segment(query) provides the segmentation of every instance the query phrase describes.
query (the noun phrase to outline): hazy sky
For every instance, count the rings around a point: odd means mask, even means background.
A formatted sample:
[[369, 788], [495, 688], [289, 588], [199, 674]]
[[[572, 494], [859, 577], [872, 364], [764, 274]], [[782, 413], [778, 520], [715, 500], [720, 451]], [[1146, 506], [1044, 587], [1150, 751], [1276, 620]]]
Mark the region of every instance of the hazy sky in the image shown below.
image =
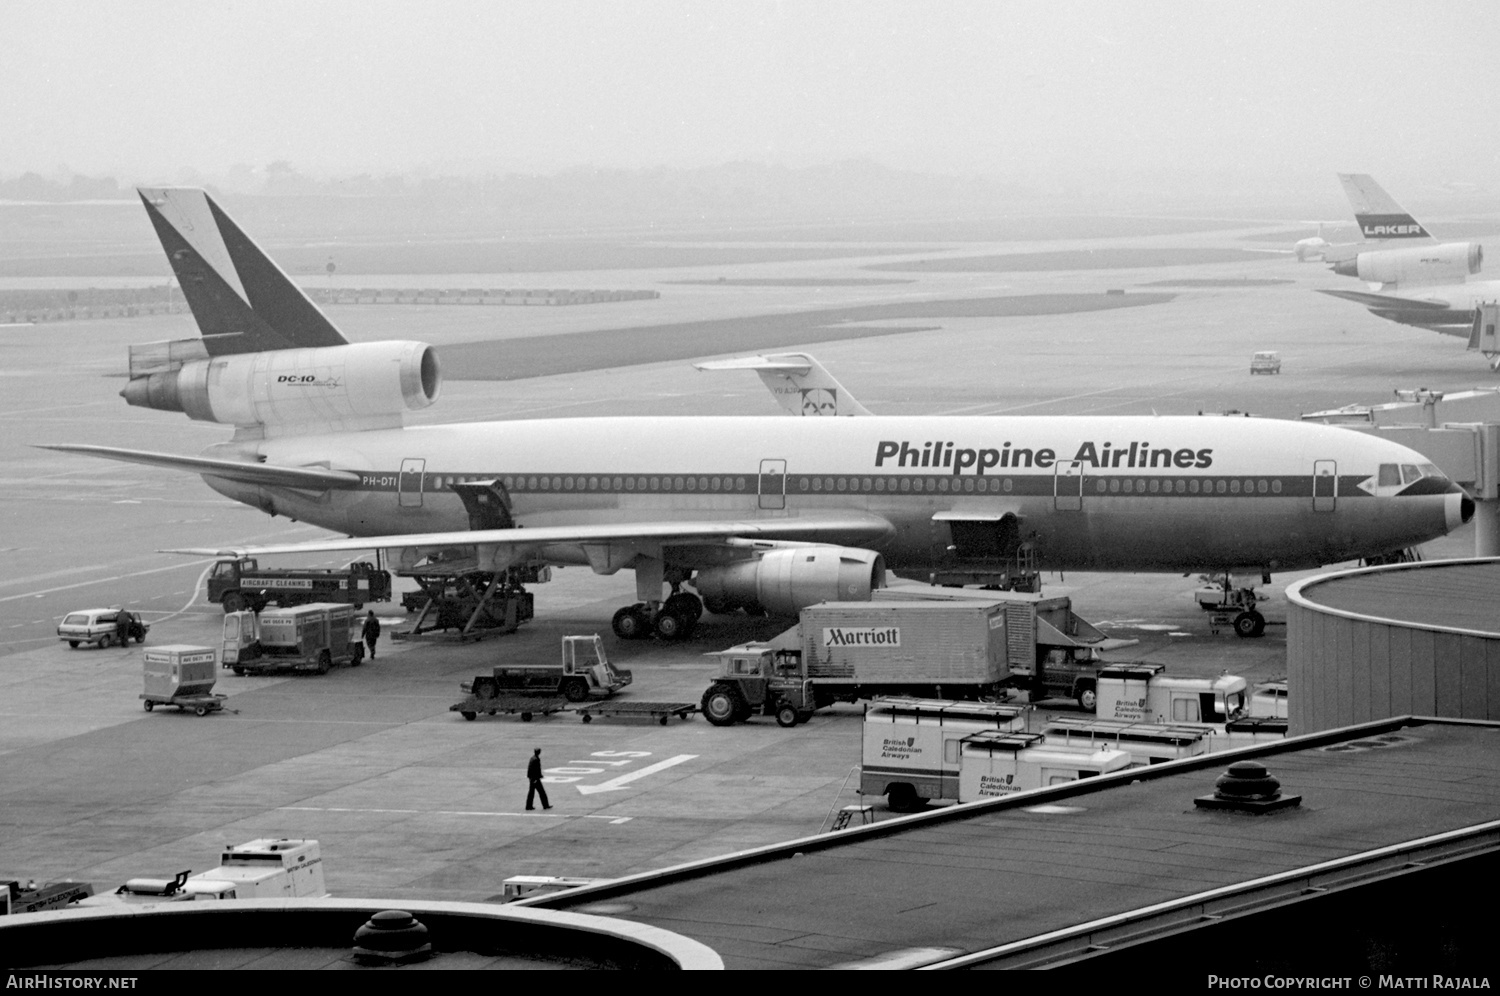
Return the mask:
[[574, 166], [691, 166], [745, 160], [796, 166], [856, 158], [929, 171], [1025, 176], [1232, 170], [1267, 176], [1324, 177], [1334, 170], [1377, 172], [1390, 186], [1461, 181], [1490, 186], [1500, 150], [1500, 4], [1379, 3], [759, 2], [231, 2], [0, 0], [1, 175], [59, 167], [141, 181], [285, 160], [314, 175], [470, 166], [547, 171]]

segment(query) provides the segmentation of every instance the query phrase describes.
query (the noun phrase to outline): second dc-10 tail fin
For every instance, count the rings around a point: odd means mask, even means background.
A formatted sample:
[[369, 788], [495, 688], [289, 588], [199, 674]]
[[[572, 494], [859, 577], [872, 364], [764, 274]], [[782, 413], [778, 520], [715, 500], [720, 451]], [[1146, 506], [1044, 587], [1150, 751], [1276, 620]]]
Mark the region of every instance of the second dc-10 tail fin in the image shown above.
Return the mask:
[[1387, 194], [1369, 174], [1337, 174], [1351, 204], [1363, 238], [1374, 241], [1431, 239], [1429, 232]]
[[210, 357], [300, 348], [346, 345], [346, 339], [297, 285], [227, 215], [204, 190], [195, 188], [141, 188], [137, 189], [203, 337], [203, 344]]
[[800, 353], [784, 353], [694, 364], [698, 370], [752, 370], [757, 373], [780, 405], [794, 416], [867, 416], [872, 415], [811, 355]]

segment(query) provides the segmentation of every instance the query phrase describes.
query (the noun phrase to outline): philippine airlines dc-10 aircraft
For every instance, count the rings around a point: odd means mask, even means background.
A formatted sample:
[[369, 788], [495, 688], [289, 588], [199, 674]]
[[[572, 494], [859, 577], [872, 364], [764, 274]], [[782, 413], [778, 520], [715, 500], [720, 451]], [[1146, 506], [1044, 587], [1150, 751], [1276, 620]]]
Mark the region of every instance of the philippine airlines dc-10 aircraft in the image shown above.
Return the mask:
[[[900, 576], [934, 582], [1002, 583], [1023, 563], [1054, 569], [1259, 573], [1389, 554], [1439, 536], [1470, 518], [1473, 502], [1418, 453], [1374, 436], [1312, 423], [1223, 417], [614, 417], [403, 426], [403, 414], [434, 403], [440, 384], [437, 352], [421, 342], [350, 343], [202, 189], [147, 189], [140, 192], [203, 335], [197, 339], [132, 347], [127, 402], [235, 426], [234, 437], [194, 457], [80, 445], [50, 447], [197, 473], [217, 492], [267, 512], [322, 526], [350, 538], [239, 549], [174, 551], [229, 555], [332, 551], [473, 549], [479, 569], [501, 571], [542, 565], [586, 565], [600, 574], [634, 570], [639, 601], [614, 615], [616, 634], [684, 636], [703, 610], [761, 609], [786, 615], [821, 599], [865, 599], [890, 569]], [[1236, 621], [1240, 633], [1257, 633], [1265, 621], [1251, 610]]]

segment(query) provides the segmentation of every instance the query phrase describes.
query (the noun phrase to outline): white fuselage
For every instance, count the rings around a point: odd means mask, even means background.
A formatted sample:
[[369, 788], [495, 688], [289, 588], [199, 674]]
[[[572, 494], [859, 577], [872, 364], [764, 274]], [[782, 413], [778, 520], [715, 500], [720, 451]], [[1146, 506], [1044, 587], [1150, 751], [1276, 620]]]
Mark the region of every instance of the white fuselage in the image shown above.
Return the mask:
[[[465, 506], [450, 487], [457, 480], [499, 480], [517, 525], [534, 527], [673, 521], [759, 520], [855, 510], [885, 519], [895, 528], [880, 542], [848, 536], [851, 545], [878, 548], [894, 571], [913, 577], [944, 569], [974, 552], [955, 548], [952, 518], [991, 522], [1011, 514], [1020, 539], [1033, 542], [1045, 569], [1166, 570], [1293, 569], [1384, 553], [1431, 539], [1458, 525], [1460, 493], [1442, 477], [1427, 477], [1423, 487], [1377, 487], [1380, 465], [1417, 465], [1424, 459], [1404, 446], [1336, 427], [1263, 419], [1214, 417], [616, 418], [455, 424], [292, 437], [220, 445], [211, 452], [291, 466], [319, 465], [360, 474], [359, 487], [316, 494], [204, 478], [218, 491], [257, 507], [358, 537], [469, 529]], [[543, 558], [558, 563], [586, 563], [577, 545], [547, 546]]]

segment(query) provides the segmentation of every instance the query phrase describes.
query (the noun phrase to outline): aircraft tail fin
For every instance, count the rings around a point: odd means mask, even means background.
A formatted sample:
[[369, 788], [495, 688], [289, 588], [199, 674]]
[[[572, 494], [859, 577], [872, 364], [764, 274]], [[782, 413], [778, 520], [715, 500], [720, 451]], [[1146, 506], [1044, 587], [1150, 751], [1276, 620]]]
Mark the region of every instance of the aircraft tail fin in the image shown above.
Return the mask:
[[237, 226], [204, 190], [197, 188], [137, 188], [201, 333], [206, 351], [212, 356], [347, 344], [347, 340], [295, 283]]
[[1339, 179], [1353, 208], [1355, 217], [1364, 238], [1370, 240], [1407, 240], [1432, 238], [1428, 231], [1407, 212], [1368, 174], [1338, 174]]
[[698, 370], [752, 370], [757, 373], [780, 405], [794, 416], [867, 416], [872, 415], [811, 355], [800, 353], [785, 353], [694, 364]]

